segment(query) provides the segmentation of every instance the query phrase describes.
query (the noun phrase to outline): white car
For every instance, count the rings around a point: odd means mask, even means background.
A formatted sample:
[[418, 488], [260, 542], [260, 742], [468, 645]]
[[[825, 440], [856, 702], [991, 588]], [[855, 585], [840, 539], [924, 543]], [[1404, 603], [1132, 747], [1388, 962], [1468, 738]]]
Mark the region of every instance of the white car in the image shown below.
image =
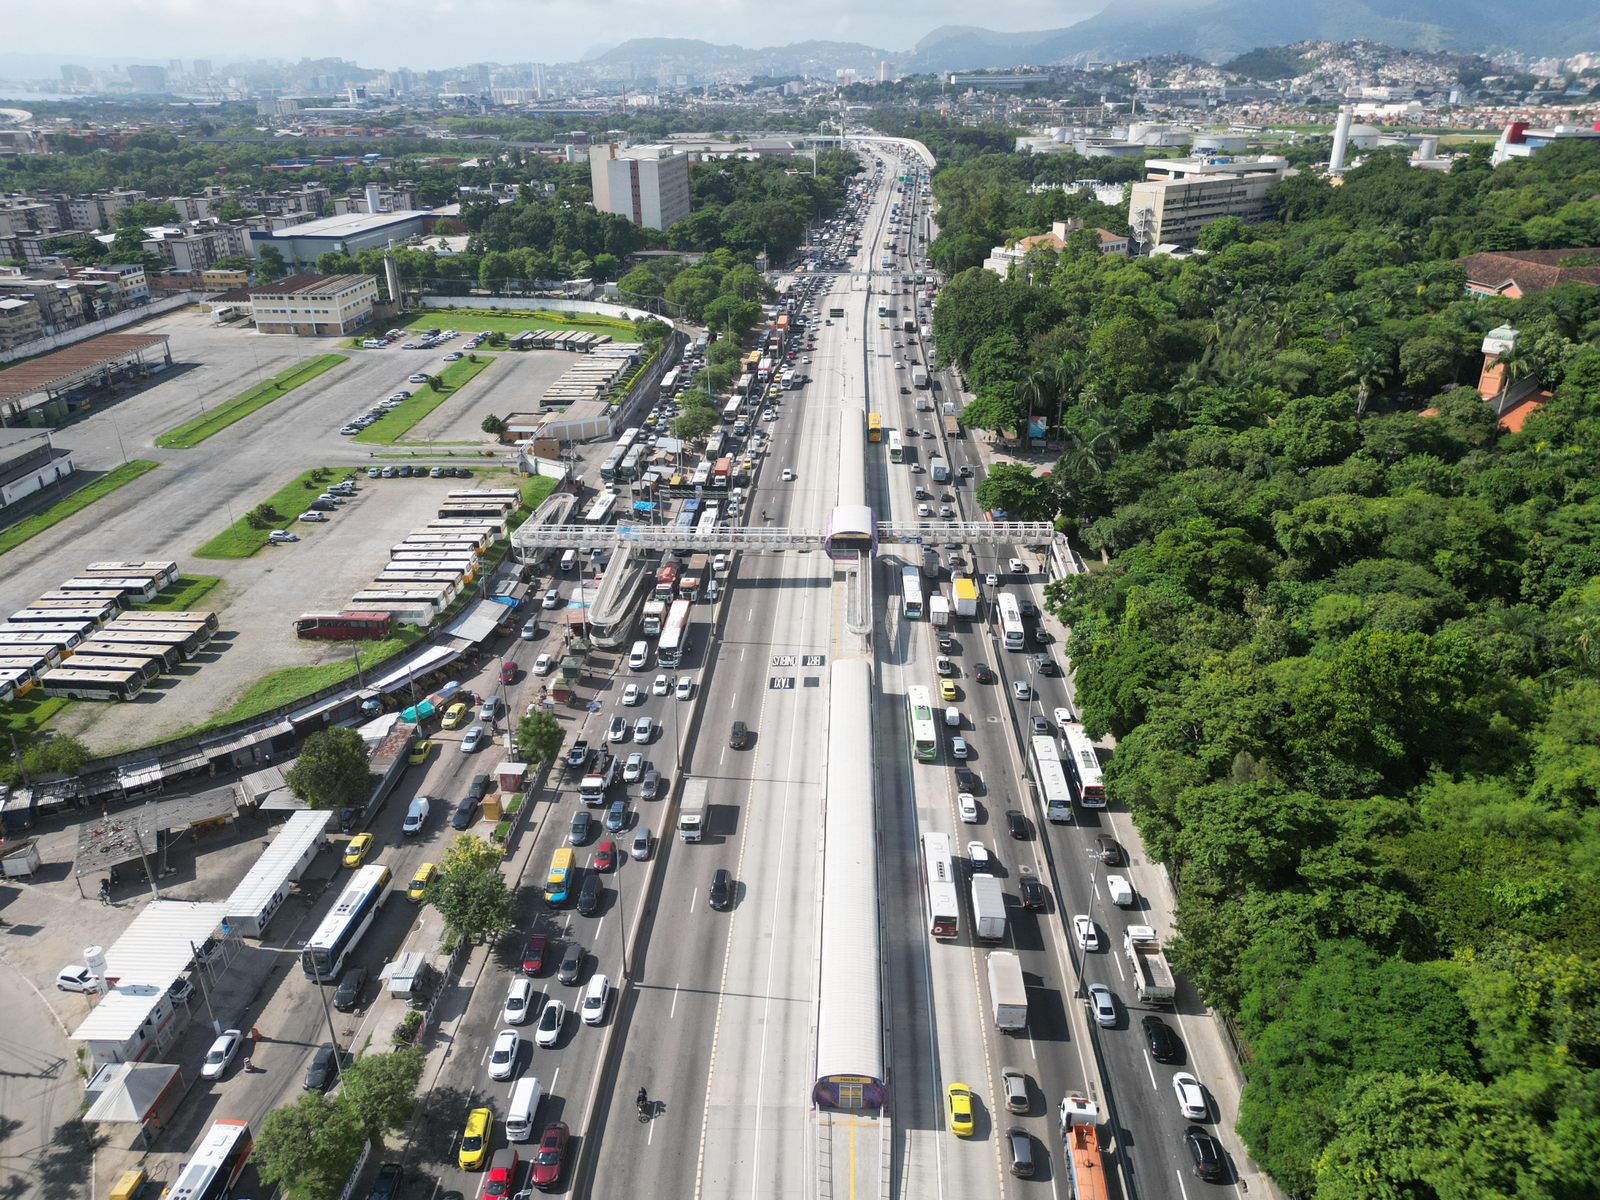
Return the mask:
[[925, 503], [919, 503], [917, 507], [918, 516], [924, 518], [928, 518], [932, 515], [931, 510], [929, 505]]
[[1028, 701], [1031, 697], [1031, 691], [1030, 686], [1026, 680], [1014, 680], [1012, 687], [1015, 699], [1022, 701]]
[[793, 481], [795, 477], [793, 471], [788, 468], [782, 469], [781, 477], [781, 481], [786, 482]]
[[237, 1052], [243, 1040], [242, 1032], [237, 1029], [228, 1029], [213, 1042], [206, 1056], [201, 1071], [202, 1078], [213, 1080], [220, 1079]]
[[539, 1021], [536, 1033], [536, 1040], [539, 1046], [548, 1048], [555, 1046], [559, 1038], [565, 1015], [565, 1006], [559, 998], [549, 998]]
[[488, 1073], [492, 1079], [504, 1081], [511, 1078], [515, 1072], [520, 1045], [520, 1035], [515, 1029], [501, 1030], [496, 1039], [488, 1063]]
[[602, 974], [597, 974], [591, 978], [586, 988], [580, 1011], [582, 1021], [589, 1025], [597, 1025], [603, 1020], [609, 998], [610, 987], [608, 978]]
[[638, 781], [643, 773], [644, 765], [644, 759], [641, 752], [633, 752], [627, 757], [623, 771], [623, 783], [633, 783]]
[[528, 977], [518, 976], [511, 981], [503, 1010], [503, 1020], [507, 1025], [520, 1025], [525, 1023], [530, 1018], [533, 995], [533, 983]]
[[285, 530], [274, 530], [269, 533], [267, 541], [270, 543], [277, 544], [298, 542], [299, 538], [295, 533]]
[[1054, 719], [1058, 728], [1064, 727], [1065, 725], [1074, 721], [1074, 717], [1070, 708], [1062, 707], [1058, 707], [1053, 710]]
[[963, 823], [978, 823], [978, 811], [975, 798], [972, 793], [962, 792], [958, 794], [957, 801], [960, 818]]
[[1116, 1023], [1117, 1018], [1115, 1001], [1113, 995], [1108, 988], [1100, 984], [1093, 984], [1088, 987], [1089, 1005], [1096, 1023], [1103, 1027], [1113, 1027]]
[[612, 743], [619, 743], [625, 740], [628, 734], [628, 724], [626, 718], [619, 715], [613, 718], [608, 729], [607, 740]]
[[642, 698], [639, 688], [636, 684], [628, 684], [625, 688], [622, 700], [623, 706], [634, 706], [641, 702]]
[[1204, 1091], [1196, 1077], [1186, 1072], [1176, 1072], [1173, 1077], [1173, 1086], [1181, 1113], [1184, 1117], [1195, 1120], [1203, 1120], [1209, 1115], [1208, 1104]]
[[1099, 949], [1099, 937], [1097, 928], [1091, 918], [1085, 914], [1078, 914], [1073, 917], [1073, 924], [1079, 948], [1086, 951], [1095, 951]]
[[991, 862], [989, 853], [981, 841], [970, 841], [967, 846], [967, 851], [972, 871], [976, 873], [989, 873], [991, 869]]
[[639, 745], [647, 745], [650, 741], [653, 734], [653, 719], [647, 716], [639, 718], [634, 727], [632, 739], [633, 743]]
[[675, 695], [678, 700], [688, 700], [692, 697], [693, 681], [690, 676], [684, 675], [678, 677], [675, 688]]
[[318, 511], [308, 511], [299, 515], [298, 521], [308, 523], [319, 523], [326, 522], [328, 518], [325, 513]]
[[1018, 558], [1011, 558], [1008, 564], [1009, 572], [1014, 575], [1022, 576], [1027, 574], [1026, 568], [1022, 560]]
[[543, 676], [549, 674], [553, 667], [553, 656], [548, 653], [542, 653], [536, 659], [533, 666], [533, 673], [538, 676]]
[[561, 601], [559, 590], [553, 587], [548, 589], [541, 601], [541, 607], [546, 610], [554, 609], [560, 605]]
[[670, 689], [670, 684], [669, 677], [665, 674], [658, 674], [655, 678], [651, 686], [651, 694], [657, 696], [666, 696]]
[[999, 579], [997, 573], [990, 572], [985, 574], [985, 584], [991, 588], [999, 586]]

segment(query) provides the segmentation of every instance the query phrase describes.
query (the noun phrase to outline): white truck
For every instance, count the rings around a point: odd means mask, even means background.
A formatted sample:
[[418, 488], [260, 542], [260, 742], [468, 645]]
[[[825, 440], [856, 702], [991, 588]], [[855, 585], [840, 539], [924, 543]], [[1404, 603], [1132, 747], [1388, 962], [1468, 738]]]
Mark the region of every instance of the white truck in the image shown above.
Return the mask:
[[589, 807], [603, 806], [606, 802], [606, 794], [608, 789], [615, 780], [618, 770], [617, 757], [601, 750], [591, 771], [582, 777], [579, 788], [581, 801]]
[[650, 637], [659, 635], [666, 610], [666, 602], [659, 600], [650, 600], [645, 603], [643, 613], [642, 632], [644, 636]]
[[977, 609], [977, 592], [975, 583], [969, 576], [959, 575], [953, 578], [952, 585], [955, 614], [964, 618], [975, 617]]
[[1015, 953], [1008, 951], [994, 951], [987, 956], [987, 968], [993, 1019], [997, 1028], [1008, 1033], [1019, 1032], [1027, 1026], [1027, 997], [1019, 958]]
[[1172, 973], [1163, 953], [1161, 943], [1153, 927], [1146, 925], [1127, 926], [1124, 936], [1124, 949], [1132, 971], [1138, 997], [1144, 1003], [1169, 1007], [1175, 1003], [1175, 985]]
[[1127, 908], [1132, 906], [1135, 899], [1133, 890], [1127, 878], [1117, 874], [1108, 874], [1105, 878], [1107, 889], [1113, 903], [1119, 907]]
[[951, 620], [951, 610], [949, 600], [940, 592], [936, 592], [929, 599], [929, 612], [932, 625], [940, 628], [949, 627]]
[[30, 838], [23, 841], [11, 843], [0, 849], [0, 867], [6, 879], [23, 878], [30, 878], [40, 869], [42, 862], [35, 839]]
[[679, 806], [678, 831], [683, 842], [698, 842], [704, 837], [708, 807], [708, 781], [703, 779], [691, 779], [685, 783]]
[[918, 389], [926, 389], [928, 386], [928, 377], [926, 368], [919, 364], [913, 366], [912, 373], [912, 378], [913, 386]]
[[975, 936], [984, 940], [999, 941], [1005, 938], [1007, 919], [1003, 894], [999, 880], [991, 874], [977, 874], [972, 877], [970, 892], [975, 921]]

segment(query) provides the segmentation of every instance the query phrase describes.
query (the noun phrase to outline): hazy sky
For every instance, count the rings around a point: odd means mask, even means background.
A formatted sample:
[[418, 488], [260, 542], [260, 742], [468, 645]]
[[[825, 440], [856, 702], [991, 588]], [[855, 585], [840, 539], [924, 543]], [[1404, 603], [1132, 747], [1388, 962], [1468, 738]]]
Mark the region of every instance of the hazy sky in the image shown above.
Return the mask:
[[261, 0], [81, 0], [68, 19], [51, 5], [25, 1], [7, 6], [5, 58], [164, 64], [171, 58], [250, 56], [288, 58], [337, 57], [374, 67], [438, 68], [473, 61], [572, 61], [597, 45], [614, 45], [633, 37], [673, 36], [758, 47], [815, 39], [861, 42], [892, 51], [905, 51], [940, 24], [960, 24], [1015, 31], [1061, 27], [1103, 8], [1107, 0], [1010, 0], [997, 7], [933, 0], [913, 4], [861, 3], [857, 0], [816, 0], [804, 5], [776, 5], [748, 0]]

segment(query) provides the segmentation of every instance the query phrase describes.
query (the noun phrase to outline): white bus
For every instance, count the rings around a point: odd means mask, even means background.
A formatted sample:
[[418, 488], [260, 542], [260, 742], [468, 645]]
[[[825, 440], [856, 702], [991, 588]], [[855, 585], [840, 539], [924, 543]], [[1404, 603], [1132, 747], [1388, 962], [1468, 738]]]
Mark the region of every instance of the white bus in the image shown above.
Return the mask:
[[902, 592], [904, 617], [909, 620], [923, 619], [924, 611], [920, 569], [913, 567], [907, 567], [902, 569]]
[[658, 642], [657, 653], [659, 664], [663, 667], [678, 667], [690, 644], [690, 619], [692, 607], [691, 601], [684, 599], [672, 601]]
[[609, 522], [617, 500], [617, 494], [607, 492], [599, 495], [584, 515], [584, 523], [591, 525], [603, 525]]
[[370, 864], [357, 870], [334, 907], [305, 946], [301, 957], [304, 976], [324, 984], [334, 982], [341, 971], [348, 953], [354, 949], [370, 926], [387, 893], [391, 878], [390, 870], [385, 864]]
[[1008, 592], [1001, 592], [998, 597], [999, 616], [1004, 645], [1008, 651], [1020, 651], [1024, 649], [1024, 629], [1019, 605], [1015, 596]]
[[1102, 779], [1102, 772], [1096, 751], [1083, 726], [1078, 723], [1063, 724], [1063, 740], [1065, 744], [1067, 762], [1072, 772], [1080, 803], [1087, 808], [1105, 808], [1106, 800]]
[[181, 1168], [167, 1196], [169, 1200], [223, 1200], [235, 1185], [253, 1148], [253, 1141], [248, 1124], [244, 1120], [222, 1119], [214, 1122], [189, 1161]]
[[924, 894], [929, 920], [929, 931], [933, 937], [943, 939], [956, 938], [959, 928], [959, 896], [956, 874], [948, 836], [940, 831], [923, 834], [922, 841]]
[[929, 689], [919, 685], [910, 685], [906, 690], [908, 717], [910, 723], [914, 755], [918, 760], [931, 761], [937, 756], [938, 740]]
[[703, 462], [698, 465], [692, 478], [692, 487], [705, 487], [709, 482], [713, 463]]
[[742, 398], [736, 395], [727, 402], [722, 411], [722, 421], [731, 424], [739, 417], [742, 406]]
[[1053, 738], [1041, 735], [1032, 737], [1030, 748], [1034, 778], [1039, 788], [1044, 803], [1047, 819], [1053, 822], [1069, 822], [1071, 818], [1071, 794], [1064, 767], [1061, 761]]
[[904, 462], [903, 441], [900, 430], [891, 428], [888, 433], [889, 451], [889, 461], [896, 464]]

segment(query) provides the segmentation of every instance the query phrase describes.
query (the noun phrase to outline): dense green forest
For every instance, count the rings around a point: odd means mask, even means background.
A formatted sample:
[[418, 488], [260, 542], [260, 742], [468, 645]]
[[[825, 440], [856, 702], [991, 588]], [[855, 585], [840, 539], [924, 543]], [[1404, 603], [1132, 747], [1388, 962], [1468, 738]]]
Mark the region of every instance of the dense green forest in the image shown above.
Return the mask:
[[[1519, 300], [1467, 298], [1455, 256], [1491, 246], [1600, 245], [1600, 148], [1562, 142], [1493, 170], [1477, 155], [1441, 175], [1380, 155], [1335, 187], [1309, 174], [1281, 185], [1279, 223], [1215, 222], [1200, 239], [1208, 253], [1186, 260], [1104, 258], [1087, 238], [1033, 261], [1031, 283], [968, 270], [943, 289], [934, 314], [937, 345], [978, 394], [966, 417], [978, 427], [1013, 428], [1034, 413], [1061, 449], [1047, 476], [1001, 467], [977, 491], [985, 507], [1059, 520], [1092, 568], [1049, 593], [1066, 624], [1085, 724], [1117, 739], [1107, 784], [1171, 874], [1180, 899], [1173, 961], [1240, 1031], [1249, 1073], [1237, 1124], [1253, 1155], [1290, 1193], [1324, 1200], [1516, 1197], [1562, 1199], [1600, 1195], [1600, 424], [1600, 289], [1569, 284]], [[1046, 215], [981, 157], [934, 180], [958, 236], [1039, 232]], [[1516, 434], [1502, 430], [1477, 388], [1483, 333], [1508, 322], [1520, 332], [1505, 368], [1536, 375], [1552, 396]]]

